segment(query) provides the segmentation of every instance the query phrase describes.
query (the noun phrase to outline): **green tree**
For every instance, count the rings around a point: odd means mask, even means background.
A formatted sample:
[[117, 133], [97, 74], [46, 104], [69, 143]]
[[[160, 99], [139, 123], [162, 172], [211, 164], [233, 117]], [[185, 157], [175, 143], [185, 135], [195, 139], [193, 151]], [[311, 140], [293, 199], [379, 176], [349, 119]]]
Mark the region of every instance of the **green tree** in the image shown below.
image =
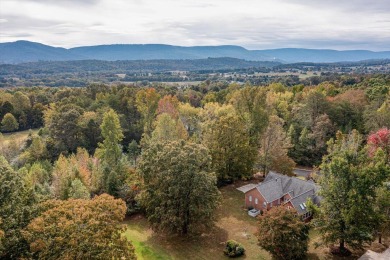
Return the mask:
[[104, 193], [103, 195], [97, 196], [91, 200], [71, 199], [65, 201], [55, 200], [46, 201], [41, 207], [43, 212], [29, 224], [23, 234], [29, 243], [33, 256], [39, 259], [136, 259], [133, 246], [122, 234], [126, 230], [124, 226], [120, 225], [125, 216], [126, 208], [125, 204], [121, 199], [116, 199]]
[[28, 245], [21, 232], [28, 224], [34, 216], [34, 205], [37, 201], [35, 196], [31, 189], [28, 189], [20, 175], [12, 169], [4, 158], [0, 156], [0, 218], [2, 219], [2, 223], [0, 223], [0, 229], [5, 233], [2, 241], [3, 247], [0, 247], [0, 259], [16, 259], [25, 256], [28, 252]]
[[323, 198], [317, 223], [324, 242], [327, 244], [339, 243], [339, 251], [342, 253], [347, 253], [346, 244], [353, 248], [363, 247], [364, 243], [373, 241], [373, 233], [378, 227], [381, 218], [375, 208], [375, 203], [377, 195], [376, 189], [380, 186], [385, 179], [389, 178], [390, 170], [386, 163], [386, 157], [383, 152], [377, 153], [374, 157], [370, 158], [367, 153], [367, 149], [362, 149], [362, 137], [355, 130], [351, 134], [344, 136], [338, 132], [336, 141], [332, 139], [328, 144], [328, 155], [324, 157], [321, 167], [321, 176], [320, 181], [321, 189], [320, 194]]
[[257, 154], [256, 147], [250, 146], [250, 137], [245, 126], [245, 124], [235, 112], [233, 107], [229, 106], [219, 106], [215, 104], [208, 104], [205, 108], [204, 112], [208, 119], [204, 122], [202, 127], [203, 137], [202, 143], [209, 149], [212, 160], [212, 166], [217, 175], [219, 181], [234, 180], [251, 177], [254, 164]]
[[239, 116], [246, 124], [246, 128], [248, 132], [250, 140], [250, 145], [255, 147], [259, 145], [259, 139], [261, 135], [264, 131], [267, 125], [268, 121], [268, 114], [266, 110], [266, 92], [262, 88], [254, 87], [245, 87], [234, 92], [230, 101], [233, 105]]
[[102, 125], [100, 126], [103, 138], [104, 138], [103, 143], [99, 143], [99, 147], [97, 151], [97, 156], [107, 164], [112, 167], [121, 159], [122, 155], [122, 148], [120, 144], [124, 137], [122, 129], [120, 123], [118, 114], [112, 109], [104, 114]]
[[381, 218], [379, 227], [377, 231], [378, 237], [378, 242], [382, 244], [382, 237], [390, 235], [390, 183], [388, 182], [383, 184], [383, 186], [379, 187], [377, 191], [377, 195], [378, 195], [376, 203], [376, 209]]
[[22, 92], [21, 91], [17, 91], [13, 96], [12, 102], [13, 106], [18, 113], [28, 110], [30, 107], [31, 109], [31, 103], [29, 97]]
[[154, 228], [158, 230], [167, 231], [180, 234], [186, 234], [197, 229], [199, 226], [203, 226], [211, 224], [213, 219], [213, 215], [218, 204], [220, 194], [216, 186], [216, 179], [215, 174], [211, 172], [210, 158], [207, 149], [202, 145], [191, 143], [187, 143], [182, 140], [180, 141], [152, 143], [146, 150], [143, 150], [140, 162], [138, 168], [144, 184], [143, 191], [141, 195], [141, 204], [146, 211], [149, 220]]
[[73, 180], [71, 184], [69, 194], [69, 198], [78, 199], [88, 199], [90, 198], [90, 194], [88, 190], [85, 186], [80, 180], [80, 179], [77, 178]]
[[297, 260], [305, 258], [308, 249], [309, 233], [309, 226], [300, 219], [295, 210], [290, 210], [285, 207], [277, 207], [269, 211], [259, 217], [257, 236], [258, 240], [258, 245], [271, 253], [276, 259]]
[[132, 160], [135, 167], [137, 164], [137, 159], [140, 154], [141, 151], [139, 146], [137, 142], [134, 140], [132, 140], [129, 144], [128, 148], [128, 152], [130, 160]]
[[101, 166], [102, 174], [102, 187], [103, 191], [115, 196], [117, 196], [121, 185], [123, 184], [125, 180], [127, 175], [127, 171], [122, 151], [122, 147], [120, 143], [123, 139], [124, 136], [120, 124], [119, 117], [115, 111], [111, 109], [104, 114], [103, 121], [101, 125], [101, 130], [103, 138], [104, 139], [102, 143], [99, 143], [99, 147], [96, 151], [96, 156], [101, 160], [102, 168]]
[[50, 138], [49, 142], [54, 147], [48, 146], [50, 154], [55, 158], [59, 154], [64, 152], [69, 153], [76, 152], [77, 148], [83, 143], [83, 137], [82, 130], [78, 123], [84, 111], [81, 107], [71, 104], [57, 106], [53, 104], [50, 109], [45, 111], [45, 125], [48, 129]]
[[17, 121], [14, 116], [10, 113], [6, 113], [1, 122], [1, 130], [4, 132], [11, 132], [17, 130], [19, 127], [19, 125]]

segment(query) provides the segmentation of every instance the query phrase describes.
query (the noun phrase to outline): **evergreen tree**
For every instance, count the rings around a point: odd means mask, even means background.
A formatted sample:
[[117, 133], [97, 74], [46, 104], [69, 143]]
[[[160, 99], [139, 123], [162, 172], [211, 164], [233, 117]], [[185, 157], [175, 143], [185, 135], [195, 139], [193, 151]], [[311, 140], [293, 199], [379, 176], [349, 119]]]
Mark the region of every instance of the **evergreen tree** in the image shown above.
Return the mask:
[[104, 114], [103, 121], [101, 125], [101, 130], [103, 138], [104, 139], [102, 143], [99, 143], [99, 147], [96, 151], [96, 155], [101, 161], [102, 166], [101, 169], [103, 173], [102, 176], [102, 187], [103, 191], [109, 193], [110, 195], [117, 196], [121, 185], [123, 184], [126, 178], [127, 171], [122, 152], [122, 147], [120, 143], [123, 139], [124, 136], [120, 124], [119, 117], [115, 111], [111, 109]]

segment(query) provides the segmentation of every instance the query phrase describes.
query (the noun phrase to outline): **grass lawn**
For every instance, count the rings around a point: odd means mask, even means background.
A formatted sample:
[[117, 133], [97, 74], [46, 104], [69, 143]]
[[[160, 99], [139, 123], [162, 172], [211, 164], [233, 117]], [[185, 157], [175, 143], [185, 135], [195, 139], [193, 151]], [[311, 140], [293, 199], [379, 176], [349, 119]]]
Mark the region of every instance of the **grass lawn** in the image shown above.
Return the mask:
[[[141, 215], [134, 216], [126, 220], [127, 228], [125, 235], [132, 242], [135, 247], [138, 259], [185, 259], [189, 260], [196, 259], [210, 259], [214, 260], [223, 259], [230, 259], [223, 254], [224, 242], [230, 239], [234, 239], [242, 244], [246, 250], [246, 255], [237, 259], [271, 259], [269, 253], [257, 246], [257, 241], [254, 234], [256, 231], [256, 219], [247, 215], [247, 211], [243, 209], [244, 201], [244, 195], [235, 188], [248, 183], [241, 182], [234, 185], [227, 186], [220, 189], [223, 197], [221, 206], [217, 214], [217, 220], [215, 226], [208, 232], [196, 237], [187, 237], [187, 238], [158, 235], [151, 230], [145, 217]], [[322, 260], [323, 259], [341, 259], [345, 260], [356, 259], [365, 252], [363, 251], [357, 251], [350, 257], [345, 258], [336, 257], [330, 254], [328, 248], [320, 247], [316, 248], [315, 243], [321, 242], [321, 238], [316, 230], [311, 230], [308, 257], [308, 259]]]
[[[26, 140], [30, 131], [31, 130], [24, 130], [26, 131], [21, 131], [10, 133], [3, 133], [3, 138], [4, 139], [0, 140], [1, 143], [0, 144], [6, 145], [7, 144], [12, 140], [17, 141], [15, 142], [20, 143]], [[33, 134], [36, 134], [38, 131], [38, 129], [32, 129]]]
[[216, 259], [229, 259], [223, 255], [224, 242], [230, 239], [233, 239], [243, 244], [246, 250], [246, 255], [239, 259], [270, 259], [270, 255], [265, 251], [256, 245], [256, 239], [254, 235], [256, 220], [247, 215], [247, 211], [243, 209], [244, 198], [243, 193], [237, 191], [233, 185], [229, 185], [220, 189], [223, 197], [221, 208], [218, 210], [216, 226], [208, 232], [196, 237], [181, 238], [183, 237], [161, 236], [156, 234], [150, 229], [146, 220], [143, 216], [139, 215], [134, 216], [126, 220], [128, 228], [125, 234], [128, 239], [131, 240], [136, 249], [136, 253], [139, 259]]

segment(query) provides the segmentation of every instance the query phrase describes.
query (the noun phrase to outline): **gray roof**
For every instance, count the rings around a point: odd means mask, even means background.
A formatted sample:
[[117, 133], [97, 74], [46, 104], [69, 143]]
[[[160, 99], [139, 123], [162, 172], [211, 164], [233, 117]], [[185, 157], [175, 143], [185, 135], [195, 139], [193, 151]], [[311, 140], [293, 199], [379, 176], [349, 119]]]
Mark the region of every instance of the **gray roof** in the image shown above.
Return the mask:
[[237, 189], [245, 193], [251, 189], [256, 188], [262, 195], [268, 203], [276, 200], [282, 198], [285, 194], [289, 194], [291, 197], [290, 201], [299, 214], [307, 212], [305, 204], [308, 198], [311, 198], [315, 204], [319, 205], [321, 198], [318, 196], [316, 194], [320, 187], [312, 181], [307, 181], [292, 177], [291, 177], [270, 171], [266, 177], [263, 182], [257, 185], [255, 184], [249, 184]]
[[264, 181], [265, 182], [269, 181], [270, 180], [280, 179], [282, 187], [283, 193], [284, 194], [290, 194], [291, 197], [295, 197], [309, 190], [313, 189], [316, 193], [320, 187], [314, 183], [315, 182], [302, 180], [297, 178], [284, 175], [276, 173], [271, 171], [272, 172], [269, 172]]
[[310, 190], [309, 190], [291, 199], [290, 201], [295, 209], [297, 210], [298, 214], [303, 214], [307, 212], [307, 207], [306, 203], [309, 198], [313, 201], [316, 196], [314, 190], [314, 189]]
[[248, 192], [248, 191], [253, 189], [259, 184], [251, 184], [253, 183], [242, 186], [236, 189], [244, 193]]
[[255, 188], [260, 192], [267, 202], [271, 202], [280, 198], [283, 196], [282, 180], [279, 178], [275, 178], [273, 179], [265, 180]]

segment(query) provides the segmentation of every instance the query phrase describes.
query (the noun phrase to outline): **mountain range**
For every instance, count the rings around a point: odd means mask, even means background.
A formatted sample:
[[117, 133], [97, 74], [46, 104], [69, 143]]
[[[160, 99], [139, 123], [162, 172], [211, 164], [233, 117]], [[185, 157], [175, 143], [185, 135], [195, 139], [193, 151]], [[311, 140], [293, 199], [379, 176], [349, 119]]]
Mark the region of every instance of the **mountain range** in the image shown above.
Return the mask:
[[18, 41], [14, 42], [0, 43], [0, 63], [7, 64], [14, 64], [39, 61], [59, 61], [82, 60], [102, 60], [106, 61], [127, 60], [163, 60], [165, 59], [186, 60], [226, 57], [241, 59], [252, 61], [275, 61], [284, 63], [305, 62], [331, 62], [356, 61], [378, 59], [390, 59], [390, 51], [383, 51], [377, 52], [365, 50], [353, 50], [341, 51], [325, 49], [315, 49], [287, 48], [263, 50], [249, 50], [239, 46], [230, 45], [210, 46], [198, 46], [188, 47], [158, 44], [119, 44], [75, 47], [69, 49], [51, 46], [29, 41]]

